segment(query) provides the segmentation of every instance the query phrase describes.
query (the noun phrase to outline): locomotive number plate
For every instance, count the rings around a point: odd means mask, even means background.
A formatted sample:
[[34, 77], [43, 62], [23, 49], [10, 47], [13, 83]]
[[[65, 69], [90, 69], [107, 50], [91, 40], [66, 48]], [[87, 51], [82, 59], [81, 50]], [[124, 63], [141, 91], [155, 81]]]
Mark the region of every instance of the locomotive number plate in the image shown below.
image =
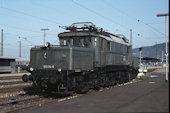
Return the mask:
[[54, 68], [54, 65], [43, 65], [43, 68]]

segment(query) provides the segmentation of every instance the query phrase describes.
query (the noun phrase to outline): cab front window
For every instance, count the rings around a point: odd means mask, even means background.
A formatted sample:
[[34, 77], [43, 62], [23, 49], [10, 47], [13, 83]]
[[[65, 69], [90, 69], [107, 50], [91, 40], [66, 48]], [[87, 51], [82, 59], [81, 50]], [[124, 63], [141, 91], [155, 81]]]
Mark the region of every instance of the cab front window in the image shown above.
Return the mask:
[[89, 37], [64, 37], [63, 39], [63, 37], [59, 39], [60, 41], [60, 45], [63, 46], [72, 46], [85, 47], [90, 47], [91, 43], [91, 38]]

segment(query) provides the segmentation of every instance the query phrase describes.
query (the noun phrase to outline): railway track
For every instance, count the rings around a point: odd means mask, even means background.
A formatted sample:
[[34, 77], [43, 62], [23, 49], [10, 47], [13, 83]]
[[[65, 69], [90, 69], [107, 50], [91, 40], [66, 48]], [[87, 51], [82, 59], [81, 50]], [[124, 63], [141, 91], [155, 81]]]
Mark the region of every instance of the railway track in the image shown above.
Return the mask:
[[46, 100], [48, 99], [45, 99], [41, 96], [36, 96], [38, 95], [32, 96], [26, 96], [25, 94], [25, 96], [17, 98], [13, 97], [13, 99], [7, 101], [2, 103], [0, 103], [0, 107], [1, 111], [8, 112], [12, 112], [23, 109], [24, 108], [28, 108], [28, 106], [31, 107], [31, 106], [35, 106], [35, 104], [42, 103], [39, 101]]
[[21, 76], [0, 76], [0, 80], [11, 80], [20, 79], [21, 81]]
[[2, 77], [1, 75], [0, 80], [0, 113], [4, 113], [17, 112], [17, 111], [33, 107], [38, 106], [40, 106], [44, 104], [56, 101], [60, 101], [77, 97], [77, 94], [73, 94], [72, 96], [62, 97], [59, 95], [52, 93], [47, 93], [37, 88], [33, 87], [31, 82], [27, 83], [23, 83], [21, 77], [22, 76], [6, 76]]
[[74, 98], [75, 98], [81, 95], [78, 95], [77, 94], [75, 95], [69, 96], [61, 98], [60, 96], [60, 98], [58, 97], [53, 98], [51, 97], [49, 98], [48, 96], [50, 95], [47, 96], [48, 98], [43, 97], [45, 96], [35, 96], [27, 98], [17, 100], [5, 103], [0, 104], [0, 108], [2, 112], [3, 111], [6, 113], [11, 113], [19, 111], [30, 108], [41, 106], [45, 104], [54, 102], [58, 101], [58, 102]]
[[11, 82], [11, 80], [5, 80], [6, 82], [3, 81], [2, 83], [0, 80], [0, 85], [9, 85], [18, 84], [22, 84], [24, 82], [20, 80], [16, 80]]
[[14, 87], [15, 89], [18, 88], [16, 89], [21, 88], [28, 86], [31, 86], [33, 84], [30, 82], [26, 83], [20, 82], [21, 83], [16, 82], [12, 83], [11, 81], [10, 83], [6, 83], [2, 84], [1, 83], [0, 90], [4, 90], [3, 91], [6, 89], [9, 90], [13, 90]]
[[31, 82], [27, 83], [23, 83], [21, 77], [22, 76], [1, 76], [0, 79], [0, 98], [6, 98], [14, 96], [21, 94], [24, 94], [25, 93], [24, 88], [29, 87], [30, 87], [32, 83]]

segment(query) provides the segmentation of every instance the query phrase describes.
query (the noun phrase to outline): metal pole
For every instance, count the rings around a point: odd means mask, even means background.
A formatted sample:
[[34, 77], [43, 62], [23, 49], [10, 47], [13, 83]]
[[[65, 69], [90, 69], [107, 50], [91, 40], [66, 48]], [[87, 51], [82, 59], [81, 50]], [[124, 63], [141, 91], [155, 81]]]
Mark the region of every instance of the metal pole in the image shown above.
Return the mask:
[[166, 29], [167, 17], [166, 15], [165, 17], [165, 36], [166, 48], [166, 83], [168, 80], [168, 49], [167, 42]]
[[1, 56], [3, 56], [3, 29], [1, 29]]
[[130, 58], [131, 62], [130, 60], [132, 66], [132, 59], [133, 61], [132, 56], [132, 52], [133, 54], [132, 47], [132, 29], [130, 29]]
[[130, 29], [130, 44], [132, 48], [132, 29]]
[[163, 50], [162, 53], [162, 64], [164, 60]]
[[156, 56], [155, 56], [157, 60], [157, 41], [155, 47], [156, 45], [156, 50], [155, 53], [156, 51]]
[[141, 50], [140, 52], [140, 67], [141, 65]]
[[50, 29], [39, 29], [43, 31], [44, 31], [44, 42], [43, 40], [45, 46], [46, 38], [46, 32], [45, 31]]
[[168, 49], [167, 42], [167, 38], [166, 31], [167, 33], [166, 29], [167, 17], [168, 15], [169, 17], [169, 13], [164, 13], [166, 14], [157, 14], [157, 17], [160, 17], [165, 16], [165, 36], [166, 50], [166, 54], [165, 52], [166, 60], [166, 66], [165, 70], [166, 72], [166, 76], [165, 80], [167, 83], [168, 79], [168, 72], [169, 74], [168, 65]]
[[[21, 59], [21, 39], [19, 42], [19, 56]], [[20, 37], [19, 38], [20, 40]]]
[[45, 44], [45, 29], [44, 31], [44, 46]]
[[139, 48], [140, 60], [140, 68], [141, 66], [141, 60], [142, 48]]
[[162, 50], [162, 69], [163, 67], [164, 57], [163, 52]]

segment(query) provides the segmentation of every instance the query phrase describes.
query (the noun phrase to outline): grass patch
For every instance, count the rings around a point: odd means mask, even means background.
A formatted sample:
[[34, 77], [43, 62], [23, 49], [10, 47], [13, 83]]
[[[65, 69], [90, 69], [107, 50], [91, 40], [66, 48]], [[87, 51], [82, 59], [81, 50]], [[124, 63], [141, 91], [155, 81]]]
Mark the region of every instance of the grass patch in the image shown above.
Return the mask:
[[151, 76], [151, 74], [150, 73], [146, 73], [146, 74], [143, 75], [145, 76], [139, 76], [141, 77], [137, 79], [139, 80], [145, 80]]

